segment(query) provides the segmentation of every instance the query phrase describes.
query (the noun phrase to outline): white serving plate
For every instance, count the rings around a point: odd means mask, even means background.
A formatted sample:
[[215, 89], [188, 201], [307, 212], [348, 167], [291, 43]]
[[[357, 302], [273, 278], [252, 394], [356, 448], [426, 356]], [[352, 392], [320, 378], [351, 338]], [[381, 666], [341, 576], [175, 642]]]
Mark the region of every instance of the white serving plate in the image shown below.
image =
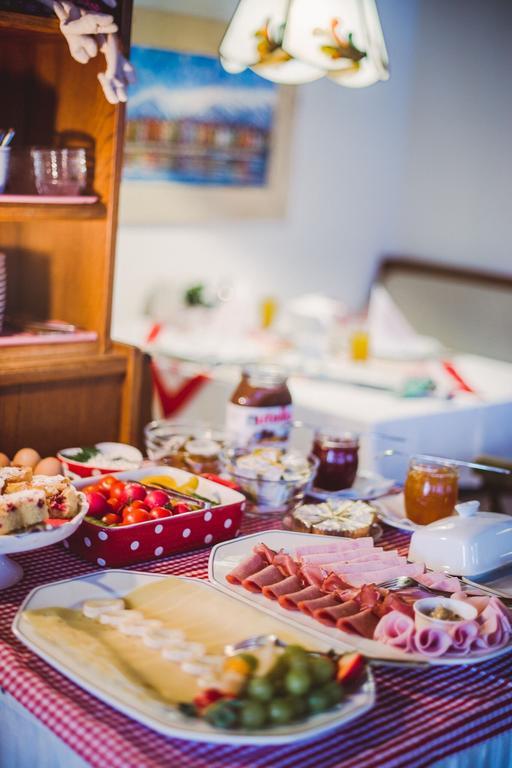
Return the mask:
[[7, 534], [0, 536], [0, 590], [13, 585], [22, 578], [23, 570], [20, 565], [5, 556], [11, 554], [17, 554], [42, 548], [61, 542], [74, 533], [80, 525], [87, 512], [89, 505], [84, 494], [79, 492], [81, 510], [77, 515], [66, 523], [48, 530], [38, 530]]
[[257, 605], [262, 611], [280, 618], [284, 622], [307, 631], [318, 638], [327, 639], [335, 651], [346, 651], [347, 646], [359, 651], [375, 661], [399, 663], [417, 663], [433, 665], [464, 665], [482, 662], [505, 654], [512, 650], [512, 641], [505, 646], [489, 652], [475, 653], [465, 657], [459, 656], [435, 658], [415, 653], [407, 653], [383, 643], [365, 638], [326, 626], [299, 611], [288, 611], [282, 608], [277, 601], [271, 600], [260, 594], [251, 593], [240, 586], [230, 584], [226, 579], [226, 575], [239, 563], [249, 555], [255, 545], [262, 542], [274, 550], [282, 548], [287, 552], [293, 553], [296, 547], [309, 543], [319, 544], [324, 543], [332, 544], [334, 537], [282, 531], [265, 531], [217, 544], [211, 551], [209, 562], [209, 580], [220, 589], [251, 605]]
[[380, 520], [384, 523], [399, 530], [410, 533], [425, 527], [414, 523], [406, 517], [404, 501], [404, 493], [397, 494], [385, 496], [374, 501], [373, 504], [377, 510], [377, 514]]
[[308, 496], [323, 500], [327, 500], [331, 498], [368, 501], [382, 496], [388, 493], [395, 484], [394, 480], [386, 478], [376, 473], [360, 470], [357, 475], [353, 485], [349, 488], [339, 491], [327, 491], [317, 488], [313, 488], [308, 492]]
[[[136, 704], [121, 693], [117, 696], [106, 686], [101, 686], [92, 680], [86, 665], [81, 665], [66, 656], [38, 634], [34, 627], [24, 618], [23, 611], [49, 607], [77, 609], [85, 599], [123, 597], [139, 587], [167, 578], [163, 575], [121, 570], [97, 571], [84, 577], [60, 581], [34, 589], [27, 597], [16, 614], [12, 627], [14, 634], [32, 651], [61, 673], [96, 697], [142, 724], [167, 736], [202, 742], [255, 745], [284, 744], [310, 739], [347, 723], [371, 709], [375, 702], [375, 686], [372, 674], [368, 671], [368, 679], [359, 690], [333, 710], [310, 718], [305, 722], [273, 727], [269, 730], [239, 732], [215, 729], [204, 720], [187, 718], [174, 707], [159, 705], [157, 713], [155, 707], [150, 707], [142, 700]], [[204, 590], [206, 600], [210, 591], [217, 591], [216, 587], [202, 580], [182, 578], [184, 582], [199, 583]], [[304, 630], [304, 643], [314, 640], [318, 647], [318, 638]], [[332, 645], [323, 639], [323, 647], [327, 651]], [[276, 623], [276, 633], [279, 634], [279, 619]], [[246, 635], [252, 635], [249, 626]]]

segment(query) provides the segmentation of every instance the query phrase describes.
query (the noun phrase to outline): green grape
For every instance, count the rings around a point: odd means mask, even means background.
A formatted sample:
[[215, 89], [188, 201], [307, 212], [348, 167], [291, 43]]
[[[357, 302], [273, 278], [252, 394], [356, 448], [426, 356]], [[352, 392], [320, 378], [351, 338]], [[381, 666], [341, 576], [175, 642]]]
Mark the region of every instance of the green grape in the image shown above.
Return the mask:
[[234, 708], [227, 701], [221, 700], [210, 705], [204, 712], [205, 719], [213, 726], [226, 729], [234, 727], [237, 725], [238, 717]]
[[271, 700], [274, 694], [274, 687], [271, 680], [267, 677], [254, 677], [248, 682], [247, 689], [247, 694], [251, 699], [266, 702]]
[[275, 698], [269, 705], [269, 715], [272, 722], [276, 724], [285, 724], [293, 720], [295, 712], [292, 704], [285, 698]]
[[292, 667], [285, 677], [285, 687], [288, 693], [292, 694], [294, 696], [301, 696], [309, 690], [311, 686], [311, 677], [308, 671], [299, 667], [299, 668]]
[[244, 660], [248, 665], [252, 673], [254, 673], [258, 666], [258, 659], [254, 655], [247, 653], [238, 653], [237, 657]]
[[344, 694], [342, 687], [334, 680], [332, 680], [324, 685], [318, 690], [326, 695], [329, 699], [331, 706], [338, 704], [343, 698]]
[[335, 675], [335, 665], [330, 659], [325, 656], [311, 656], [309, 663], [309, 669], [315, 683], [322, 684], [332, 680]]
[[262, 727], [265, 723], [267, 719], [267, 709], [261, 702], [247, 700], [242, 703], [240, 714], [241, 725], [249, 729], [256, 729]]
[[329, 695], [325, 693], [322, 689], [316, 689], [311, 691], [307, 699], [310, 712], [314, 714], [327, 710], [331, 705], [331, 701]]

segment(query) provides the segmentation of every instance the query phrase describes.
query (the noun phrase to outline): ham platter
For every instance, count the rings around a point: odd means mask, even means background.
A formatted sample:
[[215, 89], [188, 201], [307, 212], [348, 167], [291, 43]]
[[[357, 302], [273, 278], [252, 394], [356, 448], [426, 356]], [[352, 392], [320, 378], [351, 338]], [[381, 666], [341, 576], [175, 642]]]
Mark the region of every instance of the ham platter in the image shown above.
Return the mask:
[[[421, 564], [411, 564], [396, 551], [387, 551], [375, 546], [372, 538], [349, 539], [282, 531], [265, 531], [218, 544], [212, 549], [209, 565], [209, 580], [219, 588], [245, 602], [330, 641], [335, 649], [354, 648], [376, 661], [389, 662], [455, 665], [477, 663], [509, 652], [512, 648], [512, 631], [508, 611], [495, 598], [473, 597], [462, 592], [459, 580], [425, 572]], [[451, 632], [438, 629], [439, 623], [421, 631], [415, 624], [414, 603], [429, 595], [420, 587], [397, 592], [379, 587], [381, 583], [400, 576], [411, 576], [426, 585], [444, 590], [447, 596], [477, 607], [478, 617], [473, 621], [464, 621]]]

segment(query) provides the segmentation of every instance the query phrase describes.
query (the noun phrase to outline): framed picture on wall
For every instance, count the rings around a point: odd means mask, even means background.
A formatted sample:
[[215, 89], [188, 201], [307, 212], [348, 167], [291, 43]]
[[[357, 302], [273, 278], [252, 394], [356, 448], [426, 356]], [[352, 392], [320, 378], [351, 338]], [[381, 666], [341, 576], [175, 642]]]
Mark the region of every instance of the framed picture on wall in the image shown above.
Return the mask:
[[135, 8], [131, 59], [136, 71], [137, 81], [129, 90], [124, 164], [121, 191], [121, 219], [124, 223], [155, 224], [249, 218], [277, 218], [285, 214], [288, 171], [288, 155], [293, 107], [293, 89], [279, 87], [248, 70], [235, 76], [225, 72], [218, 61], [217, 49], [228, 22]]

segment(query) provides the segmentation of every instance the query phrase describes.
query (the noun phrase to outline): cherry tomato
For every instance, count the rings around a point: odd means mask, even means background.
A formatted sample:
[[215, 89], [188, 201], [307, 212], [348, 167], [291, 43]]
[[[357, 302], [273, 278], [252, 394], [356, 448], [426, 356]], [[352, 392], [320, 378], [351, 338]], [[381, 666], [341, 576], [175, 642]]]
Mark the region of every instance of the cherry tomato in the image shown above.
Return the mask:
[[122, 520], [121, 516], [113, 513], [108, 513], [102, 517], [101, 520], [105, 525], [116, 525], [121, 524]]
[[106, 496], [105, 492], [101, 490], [101, 489], [98, 485], [94, 484], [90, 484], [82, 488], [82, 492], [86, 494], [86, 495], [92, 493], [101, 493], [101, 495]]
[[149, 491], [145, 498], [145, 503], [150, 509], [156, 507], [161, 507], [169, 502], [169, 495], [163, 491], [158, 489]]
[[136, 523], [144, 522], [150, 519], [149, 513], [143, 510], [137, 508], [133, 509], [131, 505], [128, 505], [123, 511], [123, 524], [128, 525]]
[[149, 513], [151, 519], [158, 519], [168, 517], [172, 515], [172, 511], [166, 508], [161, 506], [157, 506], [152, 508]]
[[98, 492], [94, 491], [87, 494], [86, 496], [89, 503], [88, 515], [95, 517], [101, 517], [111, 511], [109, 506], [104, 496]]
[[138, 500], [131, 501], [129, 505], [131, 507], [135, 509], [141, 509], [147, 512], [149, 512], [149, 508], [146, 504], [146, 503], [142, 501], [137, 499]]
[[119, 499], [124, 502], [125, 482], [117, 481], [111, 485], [110, 492], [110, 497]]
[[120, 513], [121, 510], [123, 505], [121, 501], [121, 500], [118, 499], [114, 497], [115, 498], [109, 498], [107, 499], [107, 503], [111, 508], [112, 512], [116, 513]]
[[98, 484], [99, 490], [110, 493], [111, 488], [117, 481], [115, 477], [111, 475], [106, 475], [101, 478]]
[[172, 513], [174, 515], [182, 514], [183, 513], [191, 511], [189, 507], [186, 503], [180, 502], [173, 506]]
[[121, 497], [124, 502], [128, 503], [137, 500], [143, 501], [146, 496], [146, 489], [141, 484], [134, 482], [125, 483], [124, 492]]

